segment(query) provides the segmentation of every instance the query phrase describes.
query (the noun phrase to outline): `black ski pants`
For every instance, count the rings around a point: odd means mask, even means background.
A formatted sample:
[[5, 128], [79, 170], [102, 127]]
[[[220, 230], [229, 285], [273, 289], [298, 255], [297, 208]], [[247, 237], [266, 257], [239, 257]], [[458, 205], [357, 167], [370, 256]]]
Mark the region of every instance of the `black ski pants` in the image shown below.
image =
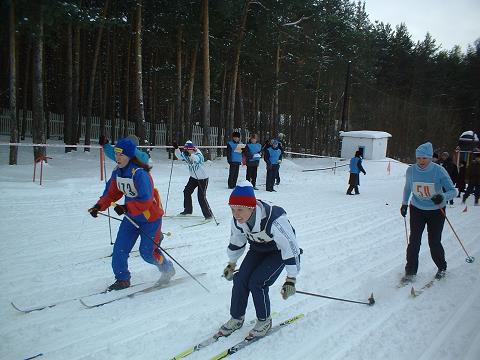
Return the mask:
[[254, 187], [256, 186], [256, 182], [257, 176], [258, 165], [252, 166], [247, 165], [246, 176], [246, 180], [250, 181]]
[[193, 212], [192, 197], [194, 190], [198, 187], [197, 193], [198, 201], [200, 205], [202, 212], [203, 216], [207, 218], [212, 216], [211, 212], [210, 212], [206, 197], [206, 192], [208, 185], [208, 179], [196, 179], [190, 176], [189, 180], [184, 189], [184, 209], [185, 213], [191, 214]]
[[274, 191], [274, 186], [276, 177], [278, 173], [279, 165], [277, 164], [273, 164], [275, 165], [268, 165], [267, 168], [266, 187], [266, 191]]
[[233, 189], [236, 185], [239, 173], [240, 163], [230, 163], [229, 172], [228, 183], [228, 187], [229, 189]]
[[[428, 242], [432, 259], [440, 271], [441, 270], [446, 270], [447, 266], [445, 259], [444, 249], [441, 243], [441, 237], [445, 220], [445, 218], [440, 209], [436, 210], [422, 210], [410, 205], [410, 234], [409, 243], [407, 248], [405, 272], [408, 275], [413, 275], [417, 273], [418, 267], [418, 258], [421, 242], [423, 232], [426, 224], [428, 235]], [[446, 211], [444, 207], [442, 211]]]

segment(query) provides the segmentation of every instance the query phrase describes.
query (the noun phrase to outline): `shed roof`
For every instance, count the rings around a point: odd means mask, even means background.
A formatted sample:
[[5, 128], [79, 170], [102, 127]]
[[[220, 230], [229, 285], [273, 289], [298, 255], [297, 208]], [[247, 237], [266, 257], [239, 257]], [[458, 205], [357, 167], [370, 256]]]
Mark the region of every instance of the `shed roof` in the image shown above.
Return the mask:
[[362, 131], [347, 131], [349, 132], [340, 131], [340, 136], [343, 137], [366, 138], [369, 138], [376, 139], [392, 137], [392, 135], [386, 132], [380, 131], [360, 130]]

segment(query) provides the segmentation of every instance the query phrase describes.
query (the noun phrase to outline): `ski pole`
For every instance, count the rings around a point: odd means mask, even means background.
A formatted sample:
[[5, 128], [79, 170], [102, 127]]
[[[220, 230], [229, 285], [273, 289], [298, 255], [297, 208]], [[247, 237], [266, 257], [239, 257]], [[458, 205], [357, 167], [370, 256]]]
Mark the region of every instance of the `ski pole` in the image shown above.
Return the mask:
[[368, 302], [365, 302], [352, 300], [340, 298], [327, 296], [298, 290], [296, 290], [296, 293], [312, 296], [341, 301], [353, 303], [362, 304], [372, 306], [375, 304], [375, 300], [372, 293], [370, 297], [368, 298]]
[[[104, 175], [104, 180], [105, 184], [107, 183], [106, 176], [106, 169], [105, 156], [103, 148], [103, 146], [100, 150], [100, 156], [101, 160], [103, 163], [103, 168], [105, 176]], [[110, 245], [114, 245], [112, 234], [111, 221], [109, 217], [109, 229], [110, 241]], [[110, 216], [110, 212], [108, 207], [107, 211], [109, 216]]]
[[168, 186], [167, 195], [166, 201], [164, 214], [166, 215], [167, 213], [168, 204], [169, 194], [171, 182], [172, 175], [173, 169], [173, 165], [175, 157], [174, 153], [173, 155], [172, 153], [172, 157], [171, 168], [170, 173]]
[[404, 219], [405, 232], [406, 238], [406, 244], [408, 248], [408, 235], [407, 224], [405, 216]]
[[[126, 214], [123, 215], [131, 222], [133, 226], [139, 230], [141, 232], [149, 239], [163, 252], [172, 260], [204, 289], [208, 292], [210, 292], [201, 282], [184, 267], [171, 255], [163, 248], [158, 244], [156, 243], [154, 239], [141, 228], [131, 217]], [[116, 203], [112, 203], [112, 205], [116, 206], [117, 204]]]
[[459, 242], [464, 252], [466, 253], [467, 257], [465, 260], [467, 263], [473, 263], [475, 259], [474, 257], [469, 255], [466, 250], [462, 242], [454, 229], [443, 208], [440, 208], [440, 210], [443, 216], [444, 216], [453, 232], [455, 236]]
[[[113, 219], [121, 222], [123, 220], [120, 218], [115, 217], [99, 212], [97, 214], [107, 217], [111, 219]], [[172, 235], [171, 232], [162, 232], [162, 234], [168, 237], [170, 237]]]

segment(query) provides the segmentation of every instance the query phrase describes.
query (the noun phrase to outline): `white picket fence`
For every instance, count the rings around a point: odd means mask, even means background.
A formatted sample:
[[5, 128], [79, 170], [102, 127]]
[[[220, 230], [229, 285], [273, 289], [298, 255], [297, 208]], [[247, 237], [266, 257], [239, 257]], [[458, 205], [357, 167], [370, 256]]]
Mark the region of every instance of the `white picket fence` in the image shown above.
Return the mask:
[[[49, 127], [51, 139], [63, 139], [64, 135], [63, 126], [64, 128], [64, 115], [49, 112]], [[10, 110], [3, 108], [0, 111], [0, 135], [10, 135]], [[167, 128], [165, 123], [155, 124], [155, 140], [153, 145], [166, 145], [167, 133]], [[98, 141], [100, 134], [100, 118], [95, 116], [91, 120], [91, 142]], [[210, 138], [209, 144], [213, 146], [220, 146], [224, 145], [223, 137], [225, 129], [221, 129], [222, 135], [220, 144], [218, 144], [218, 133], [219, 129], [216, 127], [210, 127]], [[195, 125], [192, 128], [192, 141], [199, 146], [203, 145], [203, 128]], [[25, 135], [29, 137], [32, 135], [32, 111], [26, 111], [26, 118]], [[115, 138], [119, 138], [123, 132], [124, 124], [125, 120], [121, 119], [117, 119], [115, 129]], [[107, 119], [105, 122], [105, 129], [107, 137], [111, 138], [112, 130], [111, 120]], [[83, 116], [81, 124], [81, 140], [84, 140], [86, 118]], [[128, 134], [135, 134], [135, 124], [132, 122], [128, 122]], [[18, 123], [21, 124], [23, 119], [23, 110], [19, 110]], [[146, 130], [147, 134], [145, 138], [150, 139], [150, 123], [147, 123]]]

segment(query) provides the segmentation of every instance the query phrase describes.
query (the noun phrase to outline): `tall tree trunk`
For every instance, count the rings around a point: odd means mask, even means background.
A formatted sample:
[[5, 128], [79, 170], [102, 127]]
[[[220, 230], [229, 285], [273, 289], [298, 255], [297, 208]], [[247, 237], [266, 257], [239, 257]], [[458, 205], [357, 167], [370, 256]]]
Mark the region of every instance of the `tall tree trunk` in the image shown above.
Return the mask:
[[176, 46], [176, 90], [175, 113], [175, 122], [173, 131], [175, 142], [180, 140], [179, 135], [180, 137], [179, 131], [181, 124], [182, 97], [182, 48], [183, 26], [181, 25], [177, 27]]
[[[16, 93], [17, 95], [16, 74], [16, 42], [15, 29], [16, 31], [15, 22], [15, 1], [12, 1], [10, 5], [9, 20], [9, 46], [10, 50], [9, 55], [10, 68], [9, 79], [10, 114], [10, 143], [15, 143], [19, 142], [18, 124], [17, 117], [17, 100]], [[17, 163], [18, 146], [10, 146], [9, 157], [9, 165], [16, 165]]]
[[[73, 101], [73, 67], [72, 46], [73, 48], [72, 39], [72, 25], [68, 23], [67, 27], [67, 31], [66, 64], [67, 69], [66, 80], [66, 95], [65, 104], [64, 127], [64, 144], [73, 144], [72, 138], [73, 130], [73, 124], [72, 117], [73, 111], [72, 107]], [[73, 148], [65, 147], [65, 153], [70, 152]]]
[[[85, 145], [90, 145], [91, 141], [91, 126], [93, 106], [93, 100], [95, 87], [95, 83], [96, 73], [102, 38], [103, 30], [103, 26], [99, 26], [94, 52], [92, 68], [90, 75], [89, 85], [87, 99], [86, 119], [85, 130]], [[106, 0], [102, 14], [102, 17], [106, 17], [110, 0]], [[84, 151], [90, 151], [90, 148], [85, 148]]]
[[273, 133], [273, 137], [278, 132], [279, 128], [279, 82], [280, 60], [280, 34], [278, 38], [275, 61], [275, 73], [274, 96], [273, 119], [273, 125], [272, 129]]
[[198, 48], [198, 42], [192, 50], [192, 54], [190, 68], [190, 72], [188, 84], [187, 102], [186, 121], [186, 127], [191, 130], [187, 130], [188, 137], [191, 138], [192, 116], [193, 93], [194, 87], [195, 77], [196, 71], [196, 67]]
[[29, 89], [31, 89], [30, 82], [30, 78], [32, 58], [32, 43], [30, 39], [26, 38], [26, 41], [28, 41], [27, 53], [25, 63], [24, 79], [24, 83], [22, 91], [23, 95], [22, 121], [22, 122], [20, 139], [23, 140], [25, 139], [25, 135], [27, 124], [27, 111], [28, 107]]
[[239, 110], [240, 110], [239, 114], [241, 131], [243, 139], [245, 139], [245, 128], [246, 130], [245, 116], [244, 101], [242, 87], [242, 82], [241, 75], [239, 72], [238, 77], [238, 91], [239, 99], [238, 97], [239, 103]]
[[241, 18], [240, 25], [236, 37], [234, 52], [234, 58], [232, 72], [231, 77], [232, 81], [230, 90], [230, 94], [228, 116], [228, 130], [229, 132], [233, 131], [234, 126], [235, 106], [235, 100], [237, 85], [237, 80], [240, 57], [241, 47], [244, 36], [245, 30], [249, 7], [252, 0], [246, 0], [243, 13]]
[[143, 145], [146, 139], [145, 120], [144, 110], [143, 87], [142, 64], [142, 1], [138, 0], [137, 5], [135, 23], [135, 34], [134, 38], [135, 44], [135, 80], [136, 102], [135, 106], [136, 112], [136, 134], [139, 139], [140, 145]]
[[[210, 145], [210, 72], [209, 49], [209, 0], [203, 0], [203, 19], [202, 24], [203, 32], [202, 36], [203, 48], [203, 114], [202, 118], [203, 136], [203, 145], [207, 146]], [[212, 150], [208, 148], [206, 152], [207, 158], [211, 159], [212, 157], [210, 152]]]
[[[222, 130], [225, 130], [224, 136], [226, 137], [226, 121], [225, 115], [226, 89], [227, 67], [225, 64], [225, 68], [223, 74], [222, 88], [221, 92], [220, 111], [219, 121], [218, 128], [217, 144], [219, 147], [222, 143]], [[222, 149], [218, 148], [218, 156], [222, 156]]]
[[78, 144], [81, 136], [81, 125], [80, 102], [80, 39], [81, 39], [79, 26], [74, 26], [73, 45], [73, 75], [72, 110], [73, 127], [72, 140], [72, 144]]
[[131, 50], [131, 46], [132, 40], [130, 31], [127, 31], [127, 53], [125, 59], [126, 63], [125, 80], [125, 92], [124, 115], [124, 125], [122, 133], [122, 137], [126, 137], [128, 134], [129, 110], [129, 106], [130, 88], [129, 86], [130, 80], [130, 70]]
[[108, 108], [108, 98], [112, 96], [109, 92], [110, 87], [111, 75], [111, 70], [112, 66], [110, 52], [111, 41], [110, 40], [110, 32], [107, 32], [106, 37], [106, 44], [105, 59], [103, 62], [105, 65], [104, 71], [104, 75], [100, 77], [100, 90], [102, 83], [102, 77], [103, 79], [103, 94], [101, 93], [99, 97], [101, 100], [100, 109], [101, 107], [100, 120], [100, 136], [106, 136], [106, 120]]
[[[36, 14], [38, 17], [36, 36], [34, 42], [33, 84], [32, 99], [32, 123], [33, 143], [42, 144], [46, 143], [45, 133], [44, 110], [43, 78], [43, 12], [42, 5], [37, 5], [37, 10]], [[46, 147], [35, 146], [33, 150], [34, 160], [46, 155]]]

